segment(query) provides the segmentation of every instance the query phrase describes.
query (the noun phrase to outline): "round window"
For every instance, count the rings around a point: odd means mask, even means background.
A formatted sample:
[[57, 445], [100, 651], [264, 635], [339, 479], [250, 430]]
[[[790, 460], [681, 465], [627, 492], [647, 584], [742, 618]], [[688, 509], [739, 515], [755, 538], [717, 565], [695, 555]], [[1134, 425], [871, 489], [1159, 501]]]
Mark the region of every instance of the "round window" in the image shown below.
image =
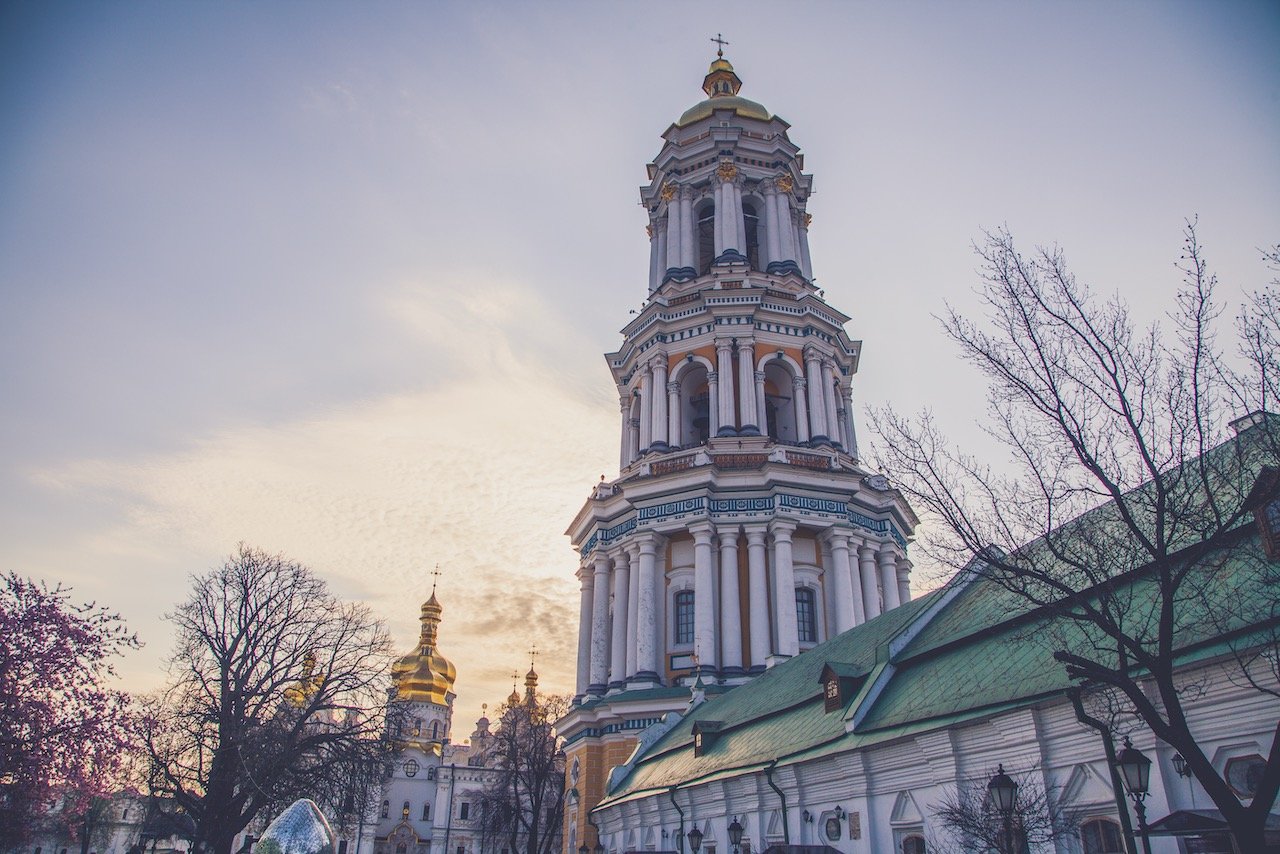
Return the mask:
[[417, 773], [419, 769], [419, 765], [416, 760], [411, 759], [403, 764], [403, 769], [407, 777], [414, 777]]

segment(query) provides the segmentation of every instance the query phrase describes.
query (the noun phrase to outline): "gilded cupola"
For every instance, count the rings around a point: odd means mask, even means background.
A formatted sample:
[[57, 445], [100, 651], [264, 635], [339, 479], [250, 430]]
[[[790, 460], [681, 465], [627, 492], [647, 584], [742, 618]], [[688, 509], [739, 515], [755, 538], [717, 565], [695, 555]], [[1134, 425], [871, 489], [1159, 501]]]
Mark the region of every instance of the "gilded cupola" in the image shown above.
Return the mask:
[[397, 700], [447, 705], [456, 677], [456, 670], [454, 664], [439, 653], [437, 647], [438, 629], [441, 618], [442, 608], [433, 590], [431, 597], [421, 606], [421, 633], [417, 647], [411, 652], [402, 657], [393, 665], [392, 672]]

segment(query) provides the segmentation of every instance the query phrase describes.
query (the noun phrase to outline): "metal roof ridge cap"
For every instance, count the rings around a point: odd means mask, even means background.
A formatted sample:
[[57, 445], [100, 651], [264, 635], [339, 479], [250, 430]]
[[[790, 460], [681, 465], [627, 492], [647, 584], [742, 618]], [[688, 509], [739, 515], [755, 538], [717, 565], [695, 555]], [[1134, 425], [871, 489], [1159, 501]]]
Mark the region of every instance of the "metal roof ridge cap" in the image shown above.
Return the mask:
[[945, 584], [941, 595], [922, 611], [913, 617], [887, 641], [889, 660], [896, 661], [899, 655], [957, 596], [971, 585], [980, 575], [977, 569], [978, 565], [986, 563], [982, 557], [976, 557]]

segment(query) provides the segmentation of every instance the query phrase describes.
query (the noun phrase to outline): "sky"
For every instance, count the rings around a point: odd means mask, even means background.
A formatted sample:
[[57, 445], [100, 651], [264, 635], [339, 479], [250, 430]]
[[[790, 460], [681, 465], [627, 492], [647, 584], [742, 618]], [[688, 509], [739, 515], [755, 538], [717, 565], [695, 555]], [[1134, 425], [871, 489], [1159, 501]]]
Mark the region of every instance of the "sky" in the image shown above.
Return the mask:
[[981, 447], [982, 382], [941, 334], [936, 318], [948, 304], [977, 311], [975, 240], [1005, 225], [1023, 248], [1059, 244], [1080, 281], [1129, 301], [1141, 319], [1159, 319], [1171, 304], [1183, 226], [1192, 217], [1228, 303], [1272, 277], [1259, 252], [1280, 239], [1280, 2], [1002, 2], [686, 3], [204, 2], [11, 2], [0, 4], [0, 569], [60, 584], [121, 614], [146, 645], [120, 662], [121, 684], [139, 693], [160, 688], [173, 638], [163, 615], [186, 597], [190, 582], [245, 543], [306, 563], [341, 596], [366, 602], [407, 652], [438, 564], [442, 652], [458, 666], [455, 739], [465, 738], [483, 703], [499, 704], [536, 643], [543, 688], [572, 692], [576, 657], [577, 561], [563, 533], [597, 479], [617, 474], [617, 399], [603, 356], [646, 294], [648, 247], [637, 189], [668, 125], [696, 101], [719, 32], [749, 96], [785, 118], [815, 180], [810, 234], [815, 278], [865, 346], [854, 393], [858, 407], [929, 408], [952, 435]]

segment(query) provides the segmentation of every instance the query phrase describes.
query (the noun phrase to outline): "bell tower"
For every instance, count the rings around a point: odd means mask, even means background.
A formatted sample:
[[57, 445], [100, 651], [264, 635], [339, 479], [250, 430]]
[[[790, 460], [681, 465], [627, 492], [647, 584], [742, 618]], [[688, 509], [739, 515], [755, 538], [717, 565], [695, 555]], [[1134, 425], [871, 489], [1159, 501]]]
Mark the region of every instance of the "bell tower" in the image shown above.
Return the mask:
[[917, 520], [899, 493], [859, 461], [852, 392], [863, 346], [844, 329], [852, 318], [827, 302], [812, 280], [807, 204], [815, 188], [787, 122], [740, 94], [744, 82], [720, 51], [702, 81], [705, 98], [684, 112], [666, 131], [639, 197], [648, 217], [650, 264], [645, 300], [622, 332], [622, 346], [606, 356], [619, 396], [619, 476], [598, 484], [566, 532], [580, 557], [581, 602], [576, 695], [572, 710], [558, 725], [567, 742], [570, 805], [565, 836], [567, 851], [594, 844], [588, 811], [604, 794], [610, 767], [625, 762], [642, 730], [670, 711], [684, 711], [695, 683], [710, 697], [909, 599], [907, 544]]

